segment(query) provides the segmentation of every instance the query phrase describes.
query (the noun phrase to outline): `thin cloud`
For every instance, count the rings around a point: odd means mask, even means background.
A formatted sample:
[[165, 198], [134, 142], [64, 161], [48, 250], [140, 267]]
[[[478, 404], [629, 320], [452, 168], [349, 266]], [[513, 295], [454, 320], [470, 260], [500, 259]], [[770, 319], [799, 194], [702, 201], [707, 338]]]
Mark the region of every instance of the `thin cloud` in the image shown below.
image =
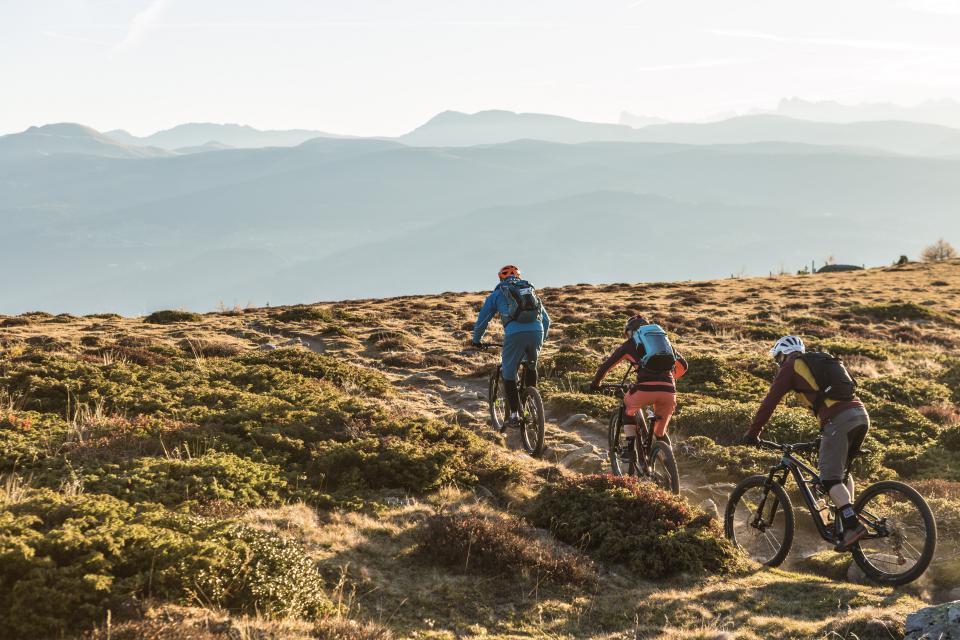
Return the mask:
[[636, 69], [641, 72], [657, 72], [668, 71], [691, 70], [730, 66], [744, 63], [748, 60], [739, 58], [716, 58], [712, 59], [703, 59], [690, 62], [643, 66]]
[[907, 0], [902, 2], [899, 6], [916, 11], [941, 15], [960, 15], [960, 7], [955, 0]]
[[896, 52], [934, 53], [958, 53], [960, 49], [925, 45], [905, 42], [832, 38], [783, 36], [771, 33], [748, 30], [734, 29], [712, 29], [705, 32], [721, 37], [760, 40], [792, 44], [808, 44], [827, 46], [834, 46], [867, 50], [872, 50]]
[[130, 22], [125, 36], [121, 42], [114, 48], [118, 51], [127, 50], [134, 47], [140, 43], [147, 32], [153, 28], [161, 14], [169, 4], [169, 0], [152, 0], [148, 6], [136, 14]]
[[86, 44], [92, 44], [100, 46], [108, 46], [112, 43], [106, 41], [83, 37], [70, 35], [55, 31], [41, 31], [43, 36], [53, 39]]

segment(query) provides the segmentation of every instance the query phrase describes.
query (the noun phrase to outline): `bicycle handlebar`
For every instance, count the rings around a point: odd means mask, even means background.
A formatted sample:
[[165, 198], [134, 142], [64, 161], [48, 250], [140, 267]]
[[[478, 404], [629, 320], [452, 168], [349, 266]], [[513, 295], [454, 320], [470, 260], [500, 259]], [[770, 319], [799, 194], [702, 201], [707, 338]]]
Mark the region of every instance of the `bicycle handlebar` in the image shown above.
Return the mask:
[[773, 441], [760, 439], [758, 444], [762, 447], [769, 449], [777, 450], [785, 453], [790, 452], [805, 452], [814, 450], [819, 448], [820, 440], [819, 437], [816, 441], [793, 443], [780, 443]]

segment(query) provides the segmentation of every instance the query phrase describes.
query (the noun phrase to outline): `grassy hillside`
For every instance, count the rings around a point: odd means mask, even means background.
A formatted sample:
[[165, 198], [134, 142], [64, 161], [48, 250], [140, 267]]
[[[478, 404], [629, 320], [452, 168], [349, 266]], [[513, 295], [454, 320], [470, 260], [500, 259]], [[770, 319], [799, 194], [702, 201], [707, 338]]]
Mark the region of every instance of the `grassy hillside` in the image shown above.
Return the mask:
[[[960, 262], [836, 274], [706, 282], [588, 285], [541, 290], [555, 322], [542, 363], [542, 388], [551, 412], [546, 455], [532, 460], [486, 427], [483, 388], [497, 356], [464, 349], [482, 293], [465, 293], [194, 314], [170, 310], [142, 318], [30, 314], [0, 318], [0, 624], [7, 637], [182, 638], [596, 637], [601, 638], [897, 638], [909, 611], [947, 597], [959, 581], [960, 485]], [[724, 540], [713, 513], [735, 481], [770, 464], [770, 458], [735, 444], [774, 371], [764, 355], [773, 339], [787, 330], [844, 357], [859, 379], [875, 424], [869, 439], [874, 453], [858, 464], [858, 478], [903, 477], [927, 494], [940, 525], [940, 556], [923, 581], [895, 590], [859, 583], [847, 557], [829, 552], [804, 531], [785, 570], [757, 570]], [[666, 326], [690, 362], [673, 431], [684, 481], [680, 499], [634, 483], [599, 475], [606, 399], [577, 392], [602, 357], [615, 345], [623, 318], [641, 310]], [[768, 433], [784, 440], [813, 435], [817, 425], [806, 413], [789, 406], [778, 411]]]

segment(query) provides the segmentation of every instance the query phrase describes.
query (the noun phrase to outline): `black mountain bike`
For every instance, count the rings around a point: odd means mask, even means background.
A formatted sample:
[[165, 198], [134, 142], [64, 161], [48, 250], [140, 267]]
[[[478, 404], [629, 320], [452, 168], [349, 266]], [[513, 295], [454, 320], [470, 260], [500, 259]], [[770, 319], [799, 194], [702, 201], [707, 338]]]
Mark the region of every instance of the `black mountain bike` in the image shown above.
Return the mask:
[[[784, 444], [760, 440], [760, 446], [780, 452], [782, 458], [767, 474], [749, 477], [738, 484], [731, 493], [725, 513], [725, 532], [727, 537], [758, 562], [773, 567], [779, 566], [790, 551], [795, 531], [794, 510], [784, 486], [791, 475], [796, 482], [801, 496], [821, 537], [835, 547], [842, 539], [841, 521], [821, 485], [818, 473], [796, 455], [819, 450], [819, 441], [794, 444]], [[884, 585], [903, 585], [920, 577], [928, 567], [934, 554], [937, 538], [936, 525], [931, 510], [921, 495], [909, 485], [896, 481], [881, 481], [870, 486], [854, 500], [854, 510], [869, 533], [850, 549], [857, 564], [871, 580]]]
[[[518, 386], [521, 403], [519, 431], [522, 447], [528, 453], [534, 456], [542, 455], [545, 443], [545, 412], [542, 398], [537, 388], [526, 384], [528, 376], [528, 363], [524, 361], [520, 365], [518, 373]], [[502, 373], [502, 363], [490, 375], [488, 385], [488, 406], [492, 426], [501, 433], [506, 431], [507, 403], [504, 391]], [[502, 347], [502, 344], [483, 344], [482, 348], [491, 348]]]
[[653, 481], [658, 487], [676, 494], [680, 491], [679, 473], [668, 434], [658, 440], [653, 433], [657, 418], [649, 408], [636, 414], [637, 426], [637, 435], [629, 449], [623, 431], [625, 420], [631, 419], [626, 416], [625, 397], [631, 385], [625, 381], [634, 373], [632, 368], [626, 374], [622, 382], [615, 384], [601, 384], [598, 388], [602, 392], [612, 393], [619, 397], [621, 403], [611, 414], [608, 426], [608, 454], [612, 473], [617, 476], [624, 475], [643, 477]]

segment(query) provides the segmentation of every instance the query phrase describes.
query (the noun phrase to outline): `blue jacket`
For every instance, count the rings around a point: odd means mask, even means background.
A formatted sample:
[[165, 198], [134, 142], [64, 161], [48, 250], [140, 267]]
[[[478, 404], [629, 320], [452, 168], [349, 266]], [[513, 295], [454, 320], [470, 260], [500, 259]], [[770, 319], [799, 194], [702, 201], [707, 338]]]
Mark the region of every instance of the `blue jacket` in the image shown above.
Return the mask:
[[[498, 285], [486, 299], [478, 315], [473, 332], [473, 341], [479, 343], [482, 339], [489, 323], [495, 314], [499, 313], [502, 319], [509, 314], [509, 306], [504, 294]], [[543, 340], [546, 340], [549, 329], [550, 319], [545, 307], [542, 308], [541, 321], [527, 323], [511, 322], [505, 326], [505, 335], [511, 335], [516, 333], [537, 331], [543, 333]]]

